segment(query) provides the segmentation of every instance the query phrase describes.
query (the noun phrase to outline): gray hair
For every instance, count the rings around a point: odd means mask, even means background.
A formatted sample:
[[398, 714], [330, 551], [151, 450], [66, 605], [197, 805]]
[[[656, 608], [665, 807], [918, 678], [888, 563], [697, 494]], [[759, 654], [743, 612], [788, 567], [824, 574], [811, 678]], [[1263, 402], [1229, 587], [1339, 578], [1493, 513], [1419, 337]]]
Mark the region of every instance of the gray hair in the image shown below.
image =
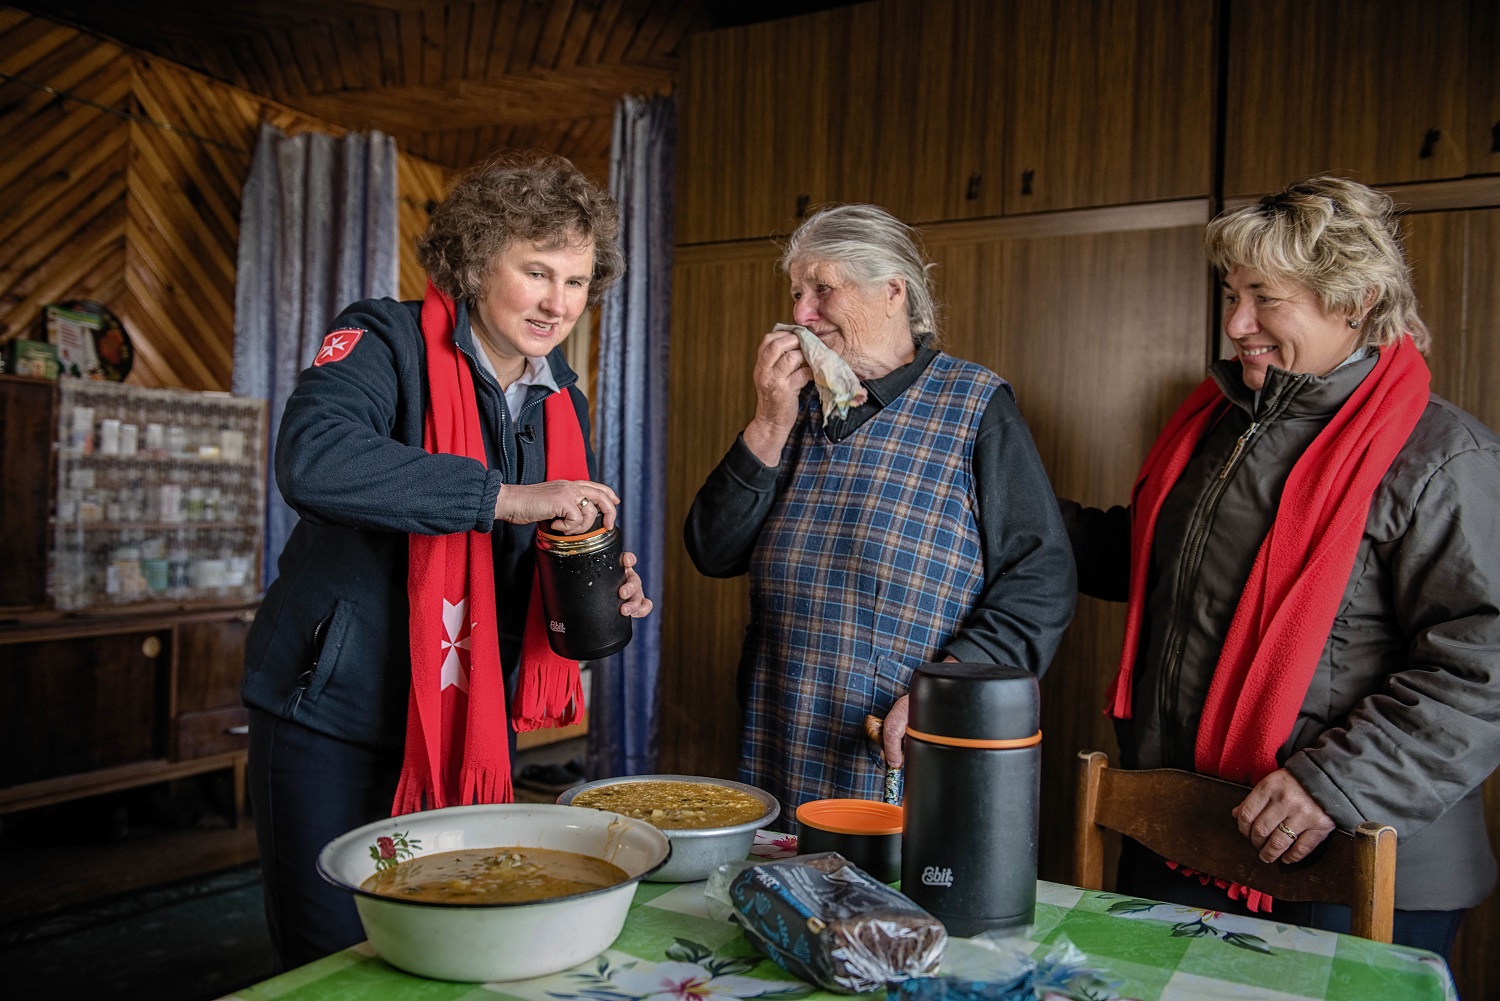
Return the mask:
[[817, 260], [838, 265], [850, 281], [866, 288], [899, 278], [905, 284], [907, 316], [914, 344], [919, 347], [934, 343], [938, 337], [937, 308], [929, 272], [935, 265], [924, 257], [915, 230], [875, 204], [848, 204], [822, 208], [803, 222], [788, 240], [778, 264], [784, 273], [789, 273], [794, 264]]
[[1295, 182], [1256, 203], [1225, 212], [1209, 223], [1204, 238], [1209, 261], [1224, 274], [1237, 265], [1253, 268], [1278, 281], [1290, 280], [1309, 288], [1327, 313], [1364, 318], [1362, 345], [1377, 348], [1396, 344], [1405, 332], [1424, 353], [1430, 345], [1430, 332], [1419, 316], [1409, 267], [1403, 252], [1395, 204], [1389, 196], [1354, 181], [1332, 176], [1318, 176]]

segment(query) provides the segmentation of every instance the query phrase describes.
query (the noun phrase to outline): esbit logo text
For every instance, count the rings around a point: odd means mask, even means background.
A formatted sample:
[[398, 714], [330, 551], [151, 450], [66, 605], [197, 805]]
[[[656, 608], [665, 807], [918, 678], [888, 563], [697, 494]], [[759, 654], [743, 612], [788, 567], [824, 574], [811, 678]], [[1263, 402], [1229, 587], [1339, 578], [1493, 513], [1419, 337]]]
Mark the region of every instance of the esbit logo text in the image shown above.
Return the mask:
[[923, 869], [921, 880], [924, 885], [933, 886], [951, 887], [953, 883], [953, 876], [951, 868], [934, 866], [928, 866]]

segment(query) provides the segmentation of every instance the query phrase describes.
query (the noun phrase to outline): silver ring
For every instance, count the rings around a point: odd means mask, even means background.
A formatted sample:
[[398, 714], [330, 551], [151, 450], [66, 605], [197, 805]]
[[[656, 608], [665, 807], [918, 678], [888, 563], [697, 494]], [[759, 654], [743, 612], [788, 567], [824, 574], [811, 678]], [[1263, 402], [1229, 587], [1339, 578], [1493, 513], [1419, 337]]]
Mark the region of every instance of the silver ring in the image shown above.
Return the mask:
[[1294, 840], [1298, 837], [1298, 833], [1289, 828], [1284, 822], [1277, 824], [1277, 830]]
[[578, 502], [578, 504], [581, 509], [586, 506], [592, 502], [586, 497], [581, 497]]

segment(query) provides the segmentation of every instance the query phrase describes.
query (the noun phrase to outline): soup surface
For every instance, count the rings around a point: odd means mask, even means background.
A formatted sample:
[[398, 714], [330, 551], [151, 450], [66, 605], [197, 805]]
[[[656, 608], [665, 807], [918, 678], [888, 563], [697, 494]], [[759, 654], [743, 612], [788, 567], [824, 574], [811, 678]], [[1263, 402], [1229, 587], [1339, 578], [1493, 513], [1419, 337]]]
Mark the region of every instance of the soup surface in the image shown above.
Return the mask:
[[662, 780], [615, 783], [583, 791], [574, 797], [570, 804], [607, 810], [647, 821], [660, 829], [702, 829], [736, 825], [758, 819], [766, 814], [767, 808], [760, 799], [743, 791], [715, 784]]
[[467, 904], [517, 903], [548, 899], [612, 886], [627, 881], [629, 874], [614, 864], [596, 857], [566, 851], [528, 847], [505, 847], [449, 851], [412, 858], [370, 876], [360, 887], [366, 891], [407, 900]]

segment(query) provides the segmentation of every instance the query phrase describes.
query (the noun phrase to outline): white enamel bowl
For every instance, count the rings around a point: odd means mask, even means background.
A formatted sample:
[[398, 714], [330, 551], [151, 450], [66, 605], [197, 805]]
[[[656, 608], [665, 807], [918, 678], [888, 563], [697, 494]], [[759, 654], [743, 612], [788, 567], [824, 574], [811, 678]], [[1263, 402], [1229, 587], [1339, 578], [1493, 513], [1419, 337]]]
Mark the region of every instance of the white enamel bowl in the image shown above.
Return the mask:
[[[671, 856], [671, 844], [661, 831], [647, 823], [609, 812], [546, 804], [503, 804], [453, 807], [385, 819], [351, 831], [330, 842], [319, 855], [318, 870], [326, 880], [354, 894], [356, 906], [370, 944], [385, 961], [408, 972], [435, 979], [474, 982], [517, 980], [555, 973], [595, 957], [609, 947], [622, 928], [638, 882], [661, 868]], [[630, 879], [616, 886], [544, 901], [489, 905], [426, 903], [396, 899], [363, 891], [359, 886], [377, 870], [372, 851], [383, 836], [417, 843], [413, 856], [460, 849], [514, 846], [549, 848], [596, 856], [623, 868]]]
[[767, 827], [779, 816], [780, 806], [775, 797], [755, 787], [738, 782], [709, 777], [669, 774], [614, 777], [583, 783], [564, 791], [557, 801], [566, 805], [584, 791], [612, 784], [658, 780], [721, 785], [747, 793], [762, 801], [765, 813], [756, 819], [736, 825], [704, 829], [668, 829], [663, 831], [672, 845], [672, 857], [665, 866], [645, 878], [657, 882], [684, 882], [705, 879], [722, 863], [745, 860], [752, 846], [756, 831]]

